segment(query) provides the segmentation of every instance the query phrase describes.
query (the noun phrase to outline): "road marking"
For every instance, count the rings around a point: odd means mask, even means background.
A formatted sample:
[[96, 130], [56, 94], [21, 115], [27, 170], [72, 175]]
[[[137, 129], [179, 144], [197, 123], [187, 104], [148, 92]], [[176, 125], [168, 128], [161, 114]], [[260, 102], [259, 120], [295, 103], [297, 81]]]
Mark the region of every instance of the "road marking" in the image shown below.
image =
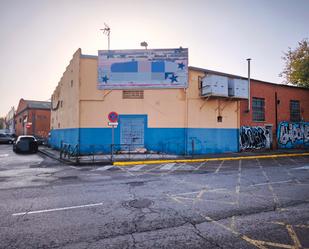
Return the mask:
[[145, 166], [147, 165], [143, 164], [141, 165], [137, 165], [133, 167], [128, 169], [130, 171], [138, 171], [144, 167]]
[[277, 160], [273, 158], [272, 160], [278, 164], [279, 166], [283, 168], [283, 169], [287, 174], [289, 176], [293, 179], [299, 184], [301, 183], [298, 179], [298, 178], [293, 175], [289, 170], [284, 167], [284, 165], [283, 165]]
[[205, 162], [200, 163], [200, 165], [193, 170], [195, 171], [199, 170], [199, 169], [207, 164], [207, 161]]
[[239, 206], [240, 192], [241, 176], [241, 170], [242, 162], [240, 159], [239, 163], [238, 174], [237, 184], [235, 189], [236, 195], [236, 201], [238, 208]]
[[267, 182], [255, 184], [249, 185], [249, 187], [261, 186], [270, 184], [274, 185], [272, 184], [277, 184], [286, 183], [293, 182], [293, 180], [285, 180], [287, 181], [283, 181], [271, 182]]
[[232, 216], [231, 221], [231, 222], [230, 226], [232, 230], [236, 230], [235, 223], [235, 216]]
[[12, 214], [12, 216], [18, 216], [32, 214], [44, 213], [49, 212], [60, 211], [74, 209], [89, 207], [91, 207], [103, 205], [102, 201], [101, 203], [85, 204], [87, 205], [72, 206], [60, 208], [49, 209], [33, 211], [17, 213]]
[[258, 163], [259, 167], [261, 170], [263, 175], [266, 180], [269, 191], [272, 193], [274, 203], [276, 208], [280, 207], [280, 203], [279, 199], [274, 190], [269, 177], [268, 176], [266, 172], [258, 159], [256, 159], [257, 163]]
[[0, 154], [0, 157], [8, 157], [10, 155], [8, 154]]
[[146, 161], [148, 160], [142, 161], [122, 161], [114, 162], [113, 165], [122, 166], [127, 166], [141, 164], [154, 164], [175, 163], [188, 163], [203, 162], [212, 161], [233, 160], [243, 160], [258, 159], [277, 158], [292, 157], [296, 157], [309, 156], [309, 153], [293, 153], [289, 154], [281, 154], [265, 155], [251, 156], [231, 157], [212, 158], [194, 159], [176, 159], [156, 160], [152, 160]]
[[73, 166], [68, 166], [74, 169], [81, 169], [79, 167]]
[[215, 172], [215, 174], [217, 174], [221, 168], [224, 162], [224, 160], [223, 160], [218, 167]]
[[295, 247], [293, 248], [297, 249], [302, 247], [302, 246], [292, 226], [293, 225], [286, 225], [286, 229], [287, 229], [290, 236], [293, 241]]
[[162, 168], [161, 166], [160, 170], [168, 170], [172, 169], [175, 165], [177, 163], [169, 163], [167, 164], [165, 164]]
[[305, 166], [294, 168], [291, 170], [300, 170], [304, 169], [305, 170], [309, 170], [309, 165], [305, 165]]
[[105, 171], [109, 169], [116, 167], [112, 165], [108, 165], [108, 166], [101, 167], [91, 170], [94, 171]]

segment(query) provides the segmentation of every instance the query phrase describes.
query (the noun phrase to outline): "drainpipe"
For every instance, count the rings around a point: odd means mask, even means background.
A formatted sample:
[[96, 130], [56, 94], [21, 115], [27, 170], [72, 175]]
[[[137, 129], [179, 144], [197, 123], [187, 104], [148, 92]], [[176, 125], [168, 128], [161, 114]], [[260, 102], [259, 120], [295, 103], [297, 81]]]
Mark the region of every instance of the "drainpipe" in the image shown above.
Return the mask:
[[276, 139], [275, 144], [277, 149], [277, 138], [278, 122], [278, 106], [279, 102], [278, 99], [277, 92], [275, 92], [275, 137]]
[[251, 103], [250, 88], [250, 64], [251, 58], [249, 58], [247, 59], [248, 63], [248, 112], [250, 112], [251, 107]]

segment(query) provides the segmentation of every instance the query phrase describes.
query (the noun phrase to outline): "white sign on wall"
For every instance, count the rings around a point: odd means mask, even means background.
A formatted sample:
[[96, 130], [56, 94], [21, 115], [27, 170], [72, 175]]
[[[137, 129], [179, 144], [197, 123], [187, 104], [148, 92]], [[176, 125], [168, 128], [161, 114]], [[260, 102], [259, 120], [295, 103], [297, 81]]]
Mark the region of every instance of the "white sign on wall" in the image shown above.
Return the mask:
[[137, 50], [100, 50], [98, 54], [98, 89], [119, 89], [142, 88], [186, 88], [188, 84], [188, 48], [176, 48], [174, 49], [151, 49], [147, 50], [143, 49]]

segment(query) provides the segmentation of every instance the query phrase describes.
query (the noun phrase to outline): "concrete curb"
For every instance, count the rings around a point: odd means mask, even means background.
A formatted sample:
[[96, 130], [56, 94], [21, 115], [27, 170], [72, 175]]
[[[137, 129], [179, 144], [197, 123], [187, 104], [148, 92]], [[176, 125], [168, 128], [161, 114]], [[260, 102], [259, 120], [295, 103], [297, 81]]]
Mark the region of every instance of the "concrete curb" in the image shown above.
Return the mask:
[[240, 160], [259, 159], [276, 158], [287, 157], [308, 156], [309, 156], [309, 152], [307, 153], [292, 153], [280, 154], [264, 155], [250, 156], [230, 157], [211, 158], [191, 159], [179, 159], [159, 160], [138, 161], [122, 161], [114, 162], [113, 165], [118, 166], [127, 166], [141, 164], [152, 164], [173, 163], [194, 163], [198, 162], [217, 161]]

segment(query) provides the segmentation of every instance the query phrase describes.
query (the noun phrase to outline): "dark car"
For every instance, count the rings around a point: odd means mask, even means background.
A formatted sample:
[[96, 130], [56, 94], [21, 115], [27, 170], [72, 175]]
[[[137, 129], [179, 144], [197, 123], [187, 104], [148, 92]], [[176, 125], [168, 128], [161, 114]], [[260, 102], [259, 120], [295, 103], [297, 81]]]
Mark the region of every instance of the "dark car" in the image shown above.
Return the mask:
[[34, 136], [36, 140], [38, 143], [38, 145], [47, 145], [47, 139], [43, 137], [38, 136]]
[[13, 137], [8, 134], [2, 133], [0, 133], [0, 143], [13, 143], [14, 139]]
[[34, 136], [19, 136], [16, 141], [14, 141], [13, 147], [13, 151], [17, 153], [23, 153], [21, 152], [30, 153], [36, 153], [38, 150], [38, 145], [37, 141]]

